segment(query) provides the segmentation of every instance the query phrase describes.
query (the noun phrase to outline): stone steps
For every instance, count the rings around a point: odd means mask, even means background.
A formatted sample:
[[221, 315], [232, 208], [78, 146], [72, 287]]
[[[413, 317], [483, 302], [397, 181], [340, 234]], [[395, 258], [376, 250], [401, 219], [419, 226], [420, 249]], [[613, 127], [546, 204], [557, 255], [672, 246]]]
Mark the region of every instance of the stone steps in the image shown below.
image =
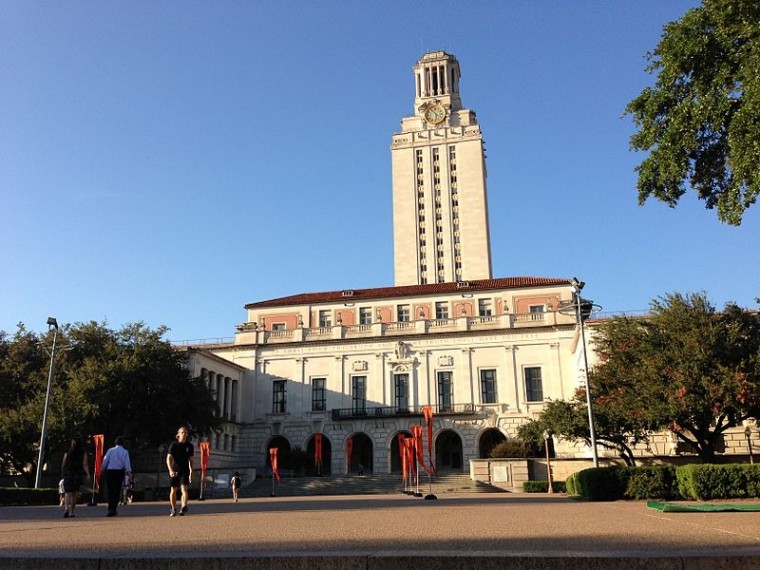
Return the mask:
[[[318, 477], [283, 477], [280, 482], [275, 483], [274, 492], [276, 496], [353, 495], [382, 494], [402, 493], [405, 487], [398, 474], [369, 474], [362, 476], [348, 476], [342, 475]], [[419, 478], [419, 491], [424, 494], [466, 493], [503, 492], [503, 490], [478, 482], [472, 481], [468, 475], [458, 474], [444, 474], [428, 480], [427, 476]], [[239, 497], [258, 497], [271, 496], [273, 491], [272, 480], [268, 478], [263, 478], [241, 488]], [[417, 490], [413, 486], [412, 491]]]

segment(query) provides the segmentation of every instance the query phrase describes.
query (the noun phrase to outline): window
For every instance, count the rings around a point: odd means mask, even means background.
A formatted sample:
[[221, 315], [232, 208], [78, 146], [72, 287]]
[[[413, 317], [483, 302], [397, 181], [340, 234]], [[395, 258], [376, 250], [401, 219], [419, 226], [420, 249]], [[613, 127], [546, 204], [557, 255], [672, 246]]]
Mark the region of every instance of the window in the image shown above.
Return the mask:
[[410, 322], [410, 315], [411, 311], [410, 309], [410, 305], [397, 305], [397, 322]]
[[543, 320], [544, 316], [544, 305], [530, 305], [529, 310], [531, 320]]
[[319, 327], [328, 327], [332, 326], [331, 314], [329, 310], [319, 310]]
[[448, 319], [449, 317], [448, 303], [444, 302], [436, 302], [435, 305], [436, 315], [436, 319]]
[[440, 412], [451, 411], [453, 402], [452, 372], [448, 371], [443, 371], [437, 373], [438, 395], [438, 411]]
[[543, 396], [541, 372], [541, 367], [526, 367], [524, 370], [525, 385], [526, 393], [526, 398], [528, 402], [543, 402]]
[[408, 411], [408, 374], [394, 374], [394, 393], [396, 412], [404, 412]]
[[490, 316], [493, 314], [492, 305], [492, 299], [478, 299], [478, 306], [479, 316]]
[[364, 325], [368, 325], [372, 323], [372, 309], [369, 307], [361, 307], [359, 310], [359, 324]]
[[352, 379], [352, 410], [354, 414], [361, 414], [366, 413], [366, 376], [354, 376]]
[[493, 404], [497, 403], [496, 370], [492, 369], [480, 370], [481, 396], [481, 404]]
[[286, 412], [286, 380], [278, 380], [273, 382], [273, 404], [272, 413], [281, 414]]
[[326, 411], [326, 401], [325, 388], [326, 378], [314, 378], [312, 381], [312, 411]]
[[271, 327], [272, 332], [273, 331], [282, 331], [286, 330], [286, 326], [285, 323], [273, 323]]

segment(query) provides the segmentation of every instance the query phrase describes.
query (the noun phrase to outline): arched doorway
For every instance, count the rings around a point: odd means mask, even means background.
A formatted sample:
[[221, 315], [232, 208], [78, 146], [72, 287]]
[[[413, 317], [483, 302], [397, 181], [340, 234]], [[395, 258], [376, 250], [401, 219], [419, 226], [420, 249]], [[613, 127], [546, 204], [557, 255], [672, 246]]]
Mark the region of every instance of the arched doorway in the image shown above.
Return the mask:
[[350, 437], [353, 441], [348, 473], [363, 473], [372, 472], [373, 468], [373, 444], [370, 437], [363, 433], [357, 433]]
[[463, 450], [461, 438], [457, 433], [451, 430], [445, 430], [440, 433], [436, 439], [435, 447], [436, 461], [436, 468], [439, 471], [452, 470], [457, 470], [461, 471], [463, 466]]
[[309, 474], [316, 475], [331, 475], [331, 465], [332, 461], [331, 456], [331, 441], [322, 433], [322, 464], [320, 469], [315, 464], [314, 458], [315, 454], [315, 437], [312, 435], [307, 444], [307, 453], [310, 463]]
[[271, 438], [266, 446], [265, 454], [266, 458], [266, 467], [271, 469], [271, 459], [269, 450], [272, 448], [278, 448], [278, 465], [282, 460], [282, 456], [291, 452], [291, 446], [289, 441], [283, 436], [275, 436]]
[[390, 457], [391, 473], [400, 473], [402, 469], [401, 455], [399, 441], [399, 435], [403, 435], [407, 438], [411, 438], [412, 434], [408, 430], [403, 430], [398, 432], [394, 435], [390, 444]]
[[481, 434], [479, 442], [479, 451], [478, 458], [483, 459], [488, 458], [491, 451], [495, 446], [507, 440], [506, 437], [501, 431], [496, 428], [488, 428]]

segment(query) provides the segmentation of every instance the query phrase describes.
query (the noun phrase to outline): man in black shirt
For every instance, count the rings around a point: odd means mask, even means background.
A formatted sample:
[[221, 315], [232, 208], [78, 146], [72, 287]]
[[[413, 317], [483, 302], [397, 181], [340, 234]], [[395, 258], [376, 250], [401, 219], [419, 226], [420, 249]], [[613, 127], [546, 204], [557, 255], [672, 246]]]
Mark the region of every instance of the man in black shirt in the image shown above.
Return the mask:
[[[169, 471], [171, 489], [169, 498], [171, 507], [170, 516], [174, 516], [178, 514], [182, 516], [187, 513], [188, 491], [188, 487], [192, 480], [194, 446], [188, 441], [189, 432], [187, 428], [179, 427], [176, 437], [177, 441], [171, 444], [168, 451], [166, 463]], [[181, 488], [181, 508], [177, 512], [177, 493]]]

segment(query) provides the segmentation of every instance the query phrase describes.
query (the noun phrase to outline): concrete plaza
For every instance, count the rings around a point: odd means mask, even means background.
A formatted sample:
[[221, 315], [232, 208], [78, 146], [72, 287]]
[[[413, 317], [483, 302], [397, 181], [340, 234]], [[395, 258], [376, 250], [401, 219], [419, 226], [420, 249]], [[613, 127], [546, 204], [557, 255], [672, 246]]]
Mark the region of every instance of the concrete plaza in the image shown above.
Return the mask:
[[305, 497], [243, 499], [237, 504], [226, 498], [191, 503], [188, 516], [170, 518], [165, 503], [140, 503], [120, 507], [119, 516], [107, 519], [105, 506], [78, 506], [75, 519], [62, 519], [62, 509], [54, 506], [0, 508], [0, 569], [69, 568], [103, 570], [114, 568], [279, 568], [479, 568], [661, 568], [760, 568], [760, 513], [664, 513], [648, 509], [644, 502], [587, 503], [575, 501], [560, 495], [511, 494], [442, 495], [433, 502], [400, 494], [396, 495]]

